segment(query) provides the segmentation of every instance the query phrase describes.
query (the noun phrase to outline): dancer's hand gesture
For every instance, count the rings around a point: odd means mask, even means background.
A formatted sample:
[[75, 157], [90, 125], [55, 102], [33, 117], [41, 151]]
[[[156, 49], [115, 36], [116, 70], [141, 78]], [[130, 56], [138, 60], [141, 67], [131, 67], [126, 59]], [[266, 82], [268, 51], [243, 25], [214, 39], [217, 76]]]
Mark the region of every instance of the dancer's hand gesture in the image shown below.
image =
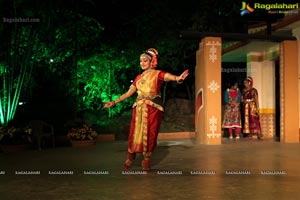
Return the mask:
[[182, 83], [186, 78], [189, 74], [189, 71], [187, 70], [185, 70], [179, 77], [177, 80], [178, 83]]

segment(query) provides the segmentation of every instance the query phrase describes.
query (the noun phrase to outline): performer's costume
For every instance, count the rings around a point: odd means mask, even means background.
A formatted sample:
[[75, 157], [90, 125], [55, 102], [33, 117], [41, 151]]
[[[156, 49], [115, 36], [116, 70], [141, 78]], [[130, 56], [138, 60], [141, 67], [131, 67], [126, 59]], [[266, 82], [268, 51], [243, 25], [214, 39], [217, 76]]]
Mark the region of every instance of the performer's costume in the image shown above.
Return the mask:
[[232, 138], [232, 129], [235, 128], [237, 136], [239, 137], [241, 126], [241, 117], [240, 110], [241, 94], [240, 90], [238, 88], [235, 90], [228, 89], [225, 91], [224, 98], [226, 104], [224, 112], [224, 115], [222, 127], [224, 128], [228, 128], [229, 130], [230, 135]]
[[243, 95], [244, 109], [243, 107], [244, 115], [244, 124], [243, 133], [246, 134], [254, 134], [260, 136], [261, 136], [261, 129], [259, 116], [256, 103], [255, 100], [256, 99], [258, 94], [256, 89], [254, 88], [252, 88], [248, 90], [243, 90]]
[[161, 99], [159, 95], [161, 86], [164, 80], [165, 72], [158, 70], [153, 69], [145, 74], [138, 75], [131, 86], [131, 88], [137, 91], [138, 95], [136, 101], [133, 106], [133, 110], [131, 123], [129, 136], [128, 141], [128, 153], [129, 159], [133, 160], [135, 157], [135, 153], [142, 153], [146, 157], [150, 157], [152, 152], [157, 144], [157, 138], [162, 118], [163, 107]]

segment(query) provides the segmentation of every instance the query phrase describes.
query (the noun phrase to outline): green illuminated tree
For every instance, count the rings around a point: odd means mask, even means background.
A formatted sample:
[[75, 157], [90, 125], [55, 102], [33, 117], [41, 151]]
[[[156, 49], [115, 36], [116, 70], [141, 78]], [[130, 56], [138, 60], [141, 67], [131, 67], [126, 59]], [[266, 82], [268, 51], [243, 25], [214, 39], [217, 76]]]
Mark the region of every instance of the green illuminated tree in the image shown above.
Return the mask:
[[[103, 28], [97, 21], [90, 17], [84, 16], [74, 10], [49, 9], [49, 6], [54, 7], [56, 3], [48, 3], [42, 2], [33, 6], [30, 5], [30, 1], [21, 1], [15, 0], [0, 7], [9, 7], [8, 12], [2, 16], [14, 16], [33, 17], [38, 16], [41, 23], [1, 23], [0, 28], [0, 37], [2, 41], [0, 57], [0, 125], [7, 125], [14, 117], [16, 113], [20, 98], [30, 99], [33, 89], [37, 86], [41, 86], [41, 80], [57, 77], [57, 87], [64, 88], [60, 90], [68, 90], [67, 86], [70, 85], [70, 74], [77, 70], [77, 61], [80, 57], [87, 56], [97, 51], [97, 46], [100, 42], [100, 36]], [[67, 96], [71, 92], [66, 92]]]
[[[139, 68], [138, 67], [134, 68], [134, 60], [130, 60], [128, 57], [131, 53], [114, 50], [114, 49], [103, 45], [98, 53], [86, 58], [79, 59], [77, 70], [73, 74], [73, 80], [77, 80], [73, 87], [73, 91], [77, 91], [78, 103], [78, 110], [81, 111], [89, 110], [96, 111], [100, 111], [105, 102], [117, 99], [122, 94], [127, 91], [131, 83], [131, 81], [137, 73]], [[122, 112], [125, 109], [131, 106], [133, 102], [133, 99], [129, 99], [121, 104], [119, 104], [114, 108], [108, 110], [108, 116], [111, 117]]]
[[[0, 74], [2, 81], [0, 92], [0, 124], [5, 126], [14, 118], [22, 91], [27, 89], [27, 87], [24, 87], [30, 80], [33, 64], [30, 58], [32, 53], [35, 49], [36, 45], [36, 39], [35, 41], [36, 32], [30, 27], [15, 27], [13, 31], [8, 45], [9, 47], [6, 53], [1, 53], [7, 55], [5, 60], [0, 65]], [[1, 57], [5, 57], [2, 54]]]

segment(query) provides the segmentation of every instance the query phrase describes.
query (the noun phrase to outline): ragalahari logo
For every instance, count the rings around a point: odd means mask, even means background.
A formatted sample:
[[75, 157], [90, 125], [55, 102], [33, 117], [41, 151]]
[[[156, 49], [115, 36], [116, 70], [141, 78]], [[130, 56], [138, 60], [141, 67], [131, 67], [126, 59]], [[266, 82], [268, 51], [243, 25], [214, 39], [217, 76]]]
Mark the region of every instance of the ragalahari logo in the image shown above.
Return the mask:
[[254, 10], [250, 5], [248, 5], [250, 4], [243, 1], [242, 4], [242, 6], [240, 10], [241, 10], [241, 14], [240, 12], [241, 16], [247, 15], [245, 14], [249, 14], [255, 11]]
[[240, 11], [241, 16], [252, 13], [255, 10], [263, 10], [270, 14], [298, 14], [299, 10], [299, 3], [294, 3], [290, 4], [284, 3], [266, 3], [268, 4], [260, 3], [255, 3], [251, 4], [253, 5], [252, 7], [247, 3], [243, 1], [242, 4], [241, 13]]

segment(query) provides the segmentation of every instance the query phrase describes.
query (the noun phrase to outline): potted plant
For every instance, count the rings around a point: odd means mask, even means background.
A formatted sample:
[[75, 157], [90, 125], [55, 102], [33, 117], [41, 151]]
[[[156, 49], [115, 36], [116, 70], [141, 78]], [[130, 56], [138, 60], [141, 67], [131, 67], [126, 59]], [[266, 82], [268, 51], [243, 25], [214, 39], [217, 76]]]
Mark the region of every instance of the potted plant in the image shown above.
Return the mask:
[[96, 141], [98, 134], [89, 124], [85, 123], [82, 124], [78, 126], [80, 127], [72, 127], [68, 132], [67, 136], [69, 139], [73, 147], [74, 146], [76, 147], [81, 146], [87, 146], [96, 145]]
[[0, 147], [2, 151], [7, 152], [12, 152], [25, 149], [32, 143], [32, 130], [29, 126], [22, 128], [17, 128], [13, 126], [9, 127], [0, 127]]

